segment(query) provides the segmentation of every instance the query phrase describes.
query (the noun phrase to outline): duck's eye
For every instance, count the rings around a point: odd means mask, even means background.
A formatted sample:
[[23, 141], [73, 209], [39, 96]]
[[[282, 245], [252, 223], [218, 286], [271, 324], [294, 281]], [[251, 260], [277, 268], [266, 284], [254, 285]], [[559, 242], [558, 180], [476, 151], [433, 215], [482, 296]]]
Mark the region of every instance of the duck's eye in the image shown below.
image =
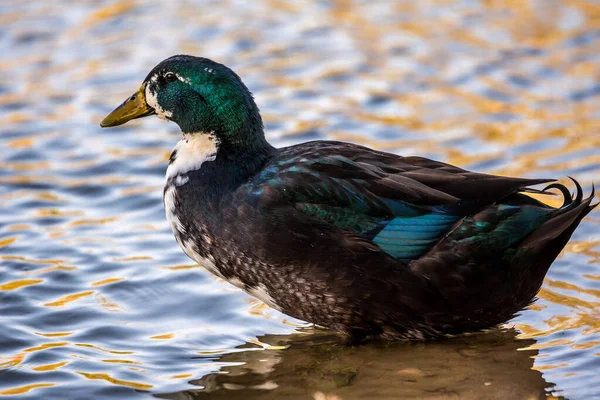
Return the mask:
[[172, 82], [176, 80], [177, 80], [177, 76], [173, 73], [171, 72], [169, 72], [165, 74], [165, 78], [168, 82]]

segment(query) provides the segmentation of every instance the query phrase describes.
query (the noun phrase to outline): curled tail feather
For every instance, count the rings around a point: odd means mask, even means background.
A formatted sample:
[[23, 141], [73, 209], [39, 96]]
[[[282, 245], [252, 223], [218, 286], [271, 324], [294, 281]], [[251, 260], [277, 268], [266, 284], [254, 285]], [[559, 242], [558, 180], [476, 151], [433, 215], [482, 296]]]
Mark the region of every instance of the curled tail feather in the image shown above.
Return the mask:
[[598, 204], [590, 204], [595, 196], [595, 188], [592, 184], [592, 192], [587, 198], [583, 199], [583, 190], [579, 182], [569, 176], [576, 186], [576, 193], [574, 198], [564, 184], [554, 183], [541, 190], [544, 192], [553, 188], [557, 189], [564, 195], [564, 201], [562, 206], [556, 209], [556, 214], [536, 230], [526, 237], [522, 244], [524, 248], [532, 247], [541, 242], [552, 240], [565, 233], [570, 231], [565, 241], [566, 242], [571, 235], [573, 231], [584, 217], [595, 208]]

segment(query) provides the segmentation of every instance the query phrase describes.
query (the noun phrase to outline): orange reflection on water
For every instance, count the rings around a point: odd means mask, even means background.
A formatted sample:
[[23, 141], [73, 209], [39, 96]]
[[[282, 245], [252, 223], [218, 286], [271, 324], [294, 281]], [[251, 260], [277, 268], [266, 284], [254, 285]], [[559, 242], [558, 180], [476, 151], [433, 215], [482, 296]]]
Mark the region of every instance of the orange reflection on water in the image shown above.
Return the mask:
[[25, 274], [32, 275], [44, 274], [47, 273], [55, 271], [72, 271], [77, 269], [78, 268], [74, 266], [62, 265], [53, 265], [55, 266], [46, 267], [31, 271], [26, 271]]
[[37, 346], [28, 348], [23, 350], [23, 351], [27, 353], [41, 351], [57, 347], [62, 347], [67, 346], [70, 344], [67, 342], [54, 342], [52, 343], [47, 343]]
[[102, 359], [101, 362], [110, 363], [130, 364], [136, 364], [141, 365], [141, 363], [136, 361], [129, 360], [123, 359]]
[[0, 396], [18, 395], [26, 393], [34, 389], [48, 387], [56, 386], [56, 383], [36, 383], [13, 388], [0, 391]]
[[23, 359], [24, 359], [25, 355], [24, 353], [20, 353], [15, 355], [6, 357], [0, 357], [0, 371], [4, 369], [6, 369], [17, 366], [18, 364], [22, 363]]
[[0, 247], [3, 247], [8, 246], [14, 243], [17, 239], [16, 237], [10, 237], [8, 238], [7, 238], [0, 240]]
[[68, 364], [70, 362], [66, 361], [61, 361], [63, 362], [60, 362], [49, 364], [40, 365], [32, 368], [32, 370], [36, 371], [37, 372], [42, 372], [53, 371], [58, 369]]
[[103, 380], [116, 385], [120, 385], [130, 387], [141, 390], [148, 390], [153, 388], [153, 385], [146, 384], [137, 382], [124, 380], [115, 378], [106, 373], [89, 373], [78, 371], [77, 373], [84, 377], [88, 379], [95, 380]]
[[92, 225], [103, 224], [108, 224], [113, 222], [117, 220], [117, 217], [110, 217], [108, 218], [86, 219], [82, 219], [71, 222], [72, 227], [73, 226]]
[[5, 283], [0, 285], [0, 291], [7, 291], [19, 289], [26, 286], [35, 285], [43, 282], [43, 279], [21, 279], [23, 280], [18, 280], [10, 282]]
[[150, 339], [159, 340], [164, 340], [173, 339], [175, 335], [175, 333], [167, 333], [165, 334], [155, 335], [150, 337]]
[[76, 332], [61, 332], [47, 333], [35, 332], [36, 335], [38, 335], [46, 337], [62, 337], [69, 336], [75, 333]]
[[119, 282], [125, 279], [123, 278], [109, 278], [94, 282], [91, 286], [95, 287], [98, 286], [102, 286], [107, 285], [118, 282]]
[[64, 296], [57, 300], [43, 304], [46, 306], [51, 307], [59, 307], [88, 296], [94, 293], [94, 292], [95, 291], [91, 290], [89, 291], [85, 291]]
[[114, 354], [120, 354], [122, 355], [133, 354], [136, 352], [130, 351], [112, 350], [104, 348], [101, 347], [96, 345], [84, 343], [76, 343], [75, 346], [90, 348], [102, 351], [107, 353]]
[[99, 305], [105, 310], [109, 312], [123, 312], [123, 309], [118, 303], [109, 301], [105, 296], [99, 293], [96, 293], [96, 299]]

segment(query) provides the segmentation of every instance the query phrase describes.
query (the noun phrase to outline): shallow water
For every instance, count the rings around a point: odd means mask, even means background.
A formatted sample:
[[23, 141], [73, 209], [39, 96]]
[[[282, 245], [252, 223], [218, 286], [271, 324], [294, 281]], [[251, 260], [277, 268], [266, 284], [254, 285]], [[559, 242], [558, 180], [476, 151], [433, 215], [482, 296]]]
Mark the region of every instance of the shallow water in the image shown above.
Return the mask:
[[600, 211], [589, 214], [550, 271], [536, 304], [506, 325], [505, 330], [425, 344], [372, 344], [353, 349], [341, 345], [343, 339], [282, 315], [217, 279], [185, 257], [166, 224], [161, 197], [167, 157], [178, 137], [178, 128], [152, 117], [117, 129], [101, 130], [98, 125], [103, 116], [136, 90], [150, 68], [173, 53], [209, 56], [234, 68], [253, 91], [262, 110], [268, 137], [276, 146], [322, 138], [352, 141], [396, 153], [424, 155], [479, 171], [531, 177], [576, 177], [589, 193], [593, 179], [600, 182], [600, 3], [584, 0], [367, 2], [315, 1], [296, 4], [279, 1], [245, 2], [157, 1], [46, 1], [0, 2], [0, 357], [0, 396], [38, 399], [63, 398], [281, 398], [347, 399], [362, 398], [543, 398], [547, 396], [588, 399], [600, 396]]

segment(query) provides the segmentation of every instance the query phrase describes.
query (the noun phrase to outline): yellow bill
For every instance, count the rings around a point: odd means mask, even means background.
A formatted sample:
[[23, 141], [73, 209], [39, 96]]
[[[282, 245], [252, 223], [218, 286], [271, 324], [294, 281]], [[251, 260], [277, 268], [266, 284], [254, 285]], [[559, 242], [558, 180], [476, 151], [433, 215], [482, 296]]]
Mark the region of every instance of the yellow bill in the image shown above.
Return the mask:
[[101, 127], [112, 127], [121, 125], [133, 119], [148, 116], [155, 113], [154, 109], [149, 106], [148, 105], [145, 98], [145, 87], [143, 84], [138, 91], [131, 96], [102, 120], [100, 124]]

